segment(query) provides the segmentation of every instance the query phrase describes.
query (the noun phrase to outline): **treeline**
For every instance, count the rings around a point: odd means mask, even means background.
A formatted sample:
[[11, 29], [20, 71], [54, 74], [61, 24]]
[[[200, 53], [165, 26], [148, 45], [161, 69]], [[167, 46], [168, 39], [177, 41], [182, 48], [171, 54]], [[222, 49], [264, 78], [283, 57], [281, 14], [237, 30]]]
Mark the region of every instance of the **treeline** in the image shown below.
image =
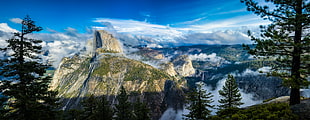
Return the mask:
[[[218, 102], [221, 104], [215, 106], [210, 104], [215, 101], [212, 100], [213, 95], [202, 88], [204, 84], [200, 81], [197, 85], [197, 88], [192, 89], [191, 92], [188, 92], [187, 97], [188, 106], [186, 108], [190, 112], [184, 115], [183, 119], [188, 120], [234, 120], [232, 119], [239, 120], [257, 119], [272, 120], [284, 119], [287, 120], [297, 120], [299, 117], [292, 113], [288, 104], [289, 103], [278, 103], [258, 105], [253, 106], [246, 108], [240, 108], [240, 105], [245, 104], [241, 102], [242, 98], [240, 93], [235, 79], [232, 75], [228, 75], [228, 77], [222, 89], [218, 91], [221, 98]], [[212, 109], [217, 109], [216, 115], [211, 115]]]
[[103, 96], [101, 97], [97, 97], [93, 95], [89, 97], [82, 101], [82, 109], [71, 109], [67, 111], [64, 111], [60, 113], [57, 119], [62, 120], [151, 120], [151, 115], [150, 110], [147, 105], [148, 104], [141, 102], [138, 98], [136, 102], [132, 103], [128, 101], [128, 95], [123, 86], [121, 86], [120, 92], [118, 96], [117, 95], [117, 100], [118, 104], [112, 105], [110, 103], [107, 99], [107, 98]]

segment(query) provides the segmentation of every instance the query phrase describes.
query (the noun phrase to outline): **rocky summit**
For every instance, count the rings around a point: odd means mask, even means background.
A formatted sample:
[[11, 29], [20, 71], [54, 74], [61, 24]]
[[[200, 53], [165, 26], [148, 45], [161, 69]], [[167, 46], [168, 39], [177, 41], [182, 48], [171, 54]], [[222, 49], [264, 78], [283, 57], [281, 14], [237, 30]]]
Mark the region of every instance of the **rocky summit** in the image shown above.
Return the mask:
[[74, 108], [80, 108], [80, 102], [91, 95], [98, 96], [96, 97], [104, 96], [108, 97], [112, 105], [117, 103], [116, 98], [120, 88], [122, 85], [130, 95], [130, 101], [135, 102], [135, 100], [139, 99], [147, 103], [151, 109], [153, 119], [158, 119], [167, 107], [181, 108], [183, 105], [183, 93], [182, 88], [187, 83], [183, 81], [183, 82], [163, 71], [143, 63], [139, 61], [127, 58], [122, 53], [122, 48], [118, 40], [106, 31], [101, 30], [99, 31], [95, 31], [94, 40], [90, 42], [92, 46], [91, 55], [79, 55], [79, 54], [69, 57], [64, 58], [55, 72], [53, 79], [50, 85], [52, 90], [56, 90], [59, 92], [58, 96], [61, 100], [63, 110], [68, 110]]

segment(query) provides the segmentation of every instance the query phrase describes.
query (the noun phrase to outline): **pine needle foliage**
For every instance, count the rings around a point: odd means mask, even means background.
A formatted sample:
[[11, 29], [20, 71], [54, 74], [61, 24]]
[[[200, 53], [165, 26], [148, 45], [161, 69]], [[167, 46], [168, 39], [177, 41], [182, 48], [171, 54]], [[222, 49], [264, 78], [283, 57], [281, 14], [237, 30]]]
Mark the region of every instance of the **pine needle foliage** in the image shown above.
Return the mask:
[[215, 106], [210, 104], [214, 101], [212, 100], [213, 94], [212, 96], [210, 92], [208, 92], [202, 88], [203, 84], [204, 83], [200, 82], [197, 87], [197, 89], [193, 89], [192, 91], [187, 94], [187, 101], [191, 104], [187, 107], [185, 108], [188, 109], [190, 111], [187, 115], [183, 115], [186, 117], [185, 120], [205, 120], [211, 115], [211, 111], [210, 108], [215, 108], [213, 107]]
[[4, 119], [32, 120], [45, 119], [55, 119], [56, 114], [55, 109], [57, 106], [56, 101], [59, 100], [55, 97], [57, 92], [48, 90], [51, 77], [44, 75], [49, 65], [43, 63], [39, 56], [41, 53], [41, 40], [32, 39], [26, 37], [30, 34], [34, 32], [38, 32], [42, 30], [42, 27], [36, 26], [34, 21], [28, 16], [26, 16], [21, 23], [21, 32], [14, 33], [14, 35], [10, 40], [6, 40], [8, 44], [6, 48], [1, 48], [2, 51], [7, 53], [9, 56], [1, 60], [0, 75], [3, 76], [3, 80], [0, 81], [0, 90], [3, 96], [8, 98], [4, 105], [2, 106], [7, 112], [3, 115]]

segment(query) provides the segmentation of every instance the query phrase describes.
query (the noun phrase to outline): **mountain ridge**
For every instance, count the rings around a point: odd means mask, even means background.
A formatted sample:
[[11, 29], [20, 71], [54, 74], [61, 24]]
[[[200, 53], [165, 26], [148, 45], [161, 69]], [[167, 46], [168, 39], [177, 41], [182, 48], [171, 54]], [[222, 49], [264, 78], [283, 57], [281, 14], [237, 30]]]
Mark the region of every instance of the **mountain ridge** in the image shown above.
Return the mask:
[[[183, 107], [183, 103], [184, 95], [183, 90], [186, 86], [186, 81], [179, 79], [175, 76], [171, 76], [167, 73], [161, 70], [137, 60], [130, 59], [125, 57], [120, 48], [121, 46], [115, 38], [110, 34], [103, 31], [99, 32], [95, 35], [94, 42], [96, 45], [93, 44], [93, 51], [85, 55], [81, 55], [77, 54], [71, 57], [64, 58], [55, 72], [53, 79], [50, 85], [50, 89], [59, 91], [58, 95], [62, 104], [62, 109], [65, 110], [80, 108], [80, 102], [91, 95], [98, 96], [107, 96], [111, 102], [112, 105], [117, 104], [116, 97], [119, 92], [120, 87], [123, 85], [127, 92], [136, 94], [137, 95], [130, 100], [140, 99], [148, 104], [152, 111], [152, 117], [157, 120], [166, 109], [162, 109], [162, 106], [170, 107], [174, 107], [175, 109], [179, 109]], [[115, 45], [108, 47], [102, 47], [101, 43]], [[172, 98], [174, 102], [169, 102]]]

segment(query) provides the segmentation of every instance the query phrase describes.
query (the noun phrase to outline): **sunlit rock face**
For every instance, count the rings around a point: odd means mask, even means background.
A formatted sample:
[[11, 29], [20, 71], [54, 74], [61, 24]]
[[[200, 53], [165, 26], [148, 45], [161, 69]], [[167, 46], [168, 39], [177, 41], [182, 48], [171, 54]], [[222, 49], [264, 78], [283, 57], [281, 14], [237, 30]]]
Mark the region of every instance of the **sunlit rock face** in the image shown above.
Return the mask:
[[163, 71], [146, 64], [139, 61], [130, 59], [121, 54], [123, 49], [117, 39], [105, 31], [95, 31], [93, 43], [88, 43], [95, 52], [90, 52], [86, 54], [93, 54], [91, 55], [77, 55], [70, 57], [64, 58], [55, 72], [53, 79], [50, 85], [50, 89], [58, 91], [58, 97], [61, 98], [62, 109], [66, 110], [74, 108], [80, 108], [81, 106], [80, 102], [91, 95], [94, 95], [98, 97], [103, 96], [107, 96], [112, 104], [112, 105], [117, 103], [116, 96], [119, 92], [120, 87], [123, 86], [130, 95], [129, 100], [134, 103], [138, 99], [144, 102], [146, 102], [151, 109], [153, 119], [159, 119], [166, 107], [171, 107], [175, 106], [176, 109], [183, 106], [183, 102], [184, 94], [182, 90], [182, 87], [186, 86], [186, 82], [178, 81], [177, 83], [174, 77]]
[[101, 48], [106, 51], [110, 52], [114, 52], [121, 53], [123, 52], [120, 42], [114, 37], [112, 36], [114, 35], [110, 34], [107, 32], [103, 30], [96, 30], [94, 34], [93, 47], [95, 51], [99, 48]]
[[192, 61], [189, 59], [187, 55], [183, 55], [179, 56], [172, 60], [173, 66], [174, 64], [175, 71], [176, 71], [178, 75], [186, 77], [191, 75], [195, 73], [195, 70], [192, 65]]
[[176, 76], [177, 74], [177, 72], [175, 71], [173, 63], [169, 62], [167, 63], [162, 65], [163, 70], [171, 76]]

